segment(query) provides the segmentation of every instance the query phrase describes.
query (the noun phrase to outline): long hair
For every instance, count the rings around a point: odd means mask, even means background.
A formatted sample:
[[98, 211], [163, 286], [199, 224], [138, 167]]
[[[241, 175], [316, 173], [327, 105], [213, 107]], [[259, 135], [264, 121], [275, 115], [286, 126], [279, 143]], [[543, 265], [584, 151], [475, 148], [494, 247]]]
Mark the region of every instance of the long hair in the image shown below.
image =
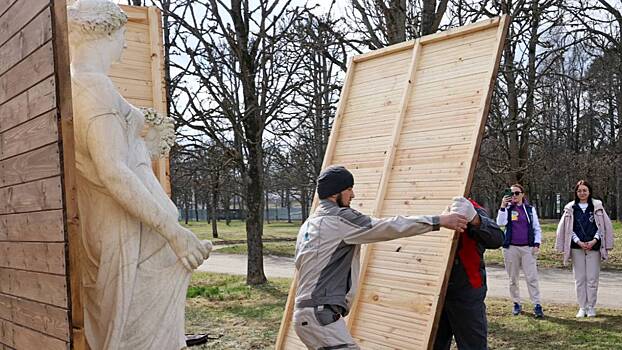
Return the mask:
[[582, 185], [587, 187], [589, 191], [588, 199], [588, 203], [589, 205], [593, 205], [592, 198], [593, 200], [593, 192], [591, 184], [589, 184], [589, 182], [585, 180], [579, 180], [575, 186], [574, 188], [575, 204], [579, 204], [580, 200], [577, 195], [577, 191], [580, 185], [581, 186]]

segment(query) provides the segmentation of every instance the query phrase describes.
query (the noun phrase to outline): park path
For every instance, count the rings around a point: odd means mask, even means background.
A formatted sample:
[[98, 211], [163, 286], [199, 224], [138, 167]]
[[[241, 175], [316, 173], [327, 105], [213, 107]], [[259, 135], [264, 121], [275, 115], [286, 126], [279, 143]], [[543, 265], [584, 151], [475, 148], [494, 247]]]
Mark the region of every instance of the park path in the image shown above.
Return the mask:
[[[556, 269], [539, 269], [540, 289], [543, 304], [550, 303], [577, 304], [574, 290], [574, 279], [570, 270]], [[617, 272], [601, 271], [598, 298], [598, 307], [604, 307], [622, 309], [622, 299], [620, 295], [622, 288], [622, 273]], [[246, 274], [247, 260], [246, 255], [225, 254], [213, 252], [208, 260], [197, 269], [200, 271], [244, 275]], [[487, 266], [488, 296], [504, 298], [509, 298], [507, 274], [503, 268], [496, 266]], [[264, 267], [267, 277], [275, 277], [292, 278], [294, 269], [294, 258], [271, 256], [264, 256]], [[521, 277], [521, 295], [524, 299], [528, 299], [527, 286]]]

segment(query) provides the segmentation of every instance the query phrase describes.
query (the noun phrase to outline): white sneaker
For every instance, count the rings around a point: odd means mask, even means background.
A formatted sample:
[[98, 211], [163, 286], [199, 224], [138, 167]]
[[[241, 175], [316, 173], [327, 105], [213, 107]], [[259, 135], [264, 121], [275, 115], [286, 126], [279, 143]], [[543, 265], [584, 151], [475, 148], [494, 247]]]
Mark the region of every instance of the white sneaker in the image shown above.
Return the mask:
[[596, 317], [596, 313], [595, 308], [591, 307], [590, 306], [587, 310], [587, 317]]
[[586, 316], [586, 312], [584, 308], [580, 308], [576, 315], [576, 318], [582, 318]]

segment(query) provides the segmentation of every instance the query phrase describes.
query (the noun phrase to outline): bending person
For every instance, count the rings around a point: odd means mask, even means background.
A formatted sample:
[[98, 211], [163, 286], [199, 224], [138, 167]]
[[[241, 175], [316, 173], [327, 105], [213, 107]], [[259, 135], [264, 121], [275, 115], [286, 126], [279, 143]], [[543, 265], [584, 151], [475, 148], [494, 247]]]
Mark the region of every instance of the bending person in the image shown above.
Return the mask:
[[124, 46], [124, 26], [128, 18], [116, 4], [102, 0], [80, 0], [68, 7], [70, 37], [72, 85], [78, 196], [82, 233], [82, 246], [79, 266], [81, 271], [81, 292], [84, 308], [84, 324], [86, 338], [92, 350], [147, 349], [180, 349], [185, 347], [184, 322], [185, 297], [192, 270], [200, 265], [208, 256], [212, 244], [199, 241], [195, 235], [178, 223], [178, 210], [161, 187], [150, 166], [151, 159], [145, 140], [140, 136], [145, 126], [145, 113], [128, 103], [118, 92], [107, 75], [112, 62], [119, 60]]
[[348, 330], [342, 317], [348, 314], [358, 281], [360, 245], [411, 236], [440, 229], [441, 226], [460, 232], [466, 228], [467, 222], [464, 216], [456, 213], [434, 216], [396, 217], [381, 219], [372, 218], [349, 207], [354, 195], [353, 189], [354, 178], [346, 168], [339, 166], [331, 166], [323, 171], [318, 178], [317, 192], [320, 199], [319, 205], [313, 215], [307, 219], [301, 227], [297, 238], [295, 263], [298, 271], [298, 278], [293, 319], [295, 332], [309, 349], [359, 349]]
[[457, 198], [452, 207], [452, 211], [465, 215], [469, 223], [466, 231], [460, 234], [457, 250], [448, 284], [445, 300], [441, 314], [434, 344], [434, 350], [449, 350], [453, 336], [458, 349], [488, 349], [487, 340], [487, 329], [486, 306], [484, 302], [487, 292], [486, 273], [484, 259], [484, 253], [486, 249], [497, 249], [502, 246], [504, 237], [503, 231], [499, 227], [476, 202], [462, 198]]

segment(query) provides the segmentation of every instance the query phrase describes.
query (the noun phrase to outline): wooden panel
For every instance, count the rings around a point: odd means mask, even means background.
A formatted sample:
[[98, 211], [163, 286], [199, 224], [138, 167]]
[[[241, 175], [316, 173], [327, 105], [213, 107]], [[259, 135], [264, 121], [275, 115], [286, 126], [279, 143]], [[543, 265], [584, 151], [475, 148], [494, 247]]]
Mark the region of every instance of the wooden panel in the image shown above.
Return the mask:
[[50, 40], [52, 36], [51, 25], [51, 17], [50, 10], [47, 9], [42, 12], [31, 22], [27, 25], [16, 35], [11, 38], [8, 42], [3, 45], [3, 48], [0, 52], [0, 76], [11, 67], [23, 59], [45, 43]]
[[4, 104], [0, 104], [0, 132], [4, 131], [53, 109], [56, 105], [55, 81], [54, 76], [46, 79]]
[[0, 160], [30, 151], [36, 148], [47, 145], [58, 140], [57, 119], [56, 110], [53, 110], [26, 123], [20, 125], [1, 134], [0, 145]]
[[6, 294], [65, 308], [68, 306], [66, 278], [67, 277], [27, 271], [0, 268], [0, 278], [3, 282], [0, 286], [0, 293]]
[[54, 143], [35, 150], [0, 162], [0, 187], [22, 183], [53, 176], [60, 174], [60, 164], [58, 144]]
[[59, 350], [67, 350], [67, 342], [46, 335], [42, 333], [23, 327], [11, 323], [5, 320], [0, 320], [0, 341], [10, 347], [27, 350], [34, 349]]
[[9, 242], [0, 242], [0, 267], [56, 274], [63, 275], [65, 272], [65, 246], [64, 242], [58, 243], [39, 243]]
[[[340, 163], [348, 166], [355, 178], [355, 198], [352, 207], [377, 217], [387, 217], [397, 215], [438, 215], [451, 202], [450, 198], [468, 193], [492, 89], [508, 22], [507, 16], [436, 34], [355, 57], [349, 69], [338, 116], [333, 127], [323, 166]], [[363, 349], [431, 349], [453, 257], [457, 235], [452, 231], [444, 230], [364, 247], [360, 283], [347, 322], [353, 336]], [[289, 322], [295, 288], [293, 284], [277, 342], [277, 349], [303, 349]]]
[[39, 303], [11, 296], [0, 294], [0, 318], [14, 323], [52, 336], [62, 340], [69, 340], [69, 323], [67, 310], [53, 306]]
[[27, 1], [18, 1], [5, 12], [0, 18], [0, 38], [0, 47], [11, 37], [21, 30], [20, 29], [42, 10], [49, 5], [49, 0], [29, 0]]
[[0, 77], [0, 104], [2, 104], [12, 97], [19, 94], [35, 84], [51, 75], [54, 71], [54, 63], [52, 42], [49, 42], [38, 49], [32, 54], [26, 58]]
[[64, 241], [64, 229], [63, 214], [62, 210], [52, 210], [19, 214], [0, 215], [0, 241], [18, 241], [27, 242], [31, 241], [38, 242], [60, 242]]
[[57, 59], [68, 53], [62, 39], [66, 40], [67, 30], [58, 27], [67, 20], [59, 17], [57, 11], [66, 7], [64, 0], [0, 0], [0, 345], [0, 349], [66, 349], [70, 348], [69, 296], [67, 272], [66, 240], [61, 165], [64, 161], [59, 149], [59, 97], [58, 71], [69, 72], [68, 62]]
[[62, 209], [62, 195], [61, 182], [59, 177], [55, 177], [38, 181], [0, 189], [0, 214], [7, 214], [56, 209]]

